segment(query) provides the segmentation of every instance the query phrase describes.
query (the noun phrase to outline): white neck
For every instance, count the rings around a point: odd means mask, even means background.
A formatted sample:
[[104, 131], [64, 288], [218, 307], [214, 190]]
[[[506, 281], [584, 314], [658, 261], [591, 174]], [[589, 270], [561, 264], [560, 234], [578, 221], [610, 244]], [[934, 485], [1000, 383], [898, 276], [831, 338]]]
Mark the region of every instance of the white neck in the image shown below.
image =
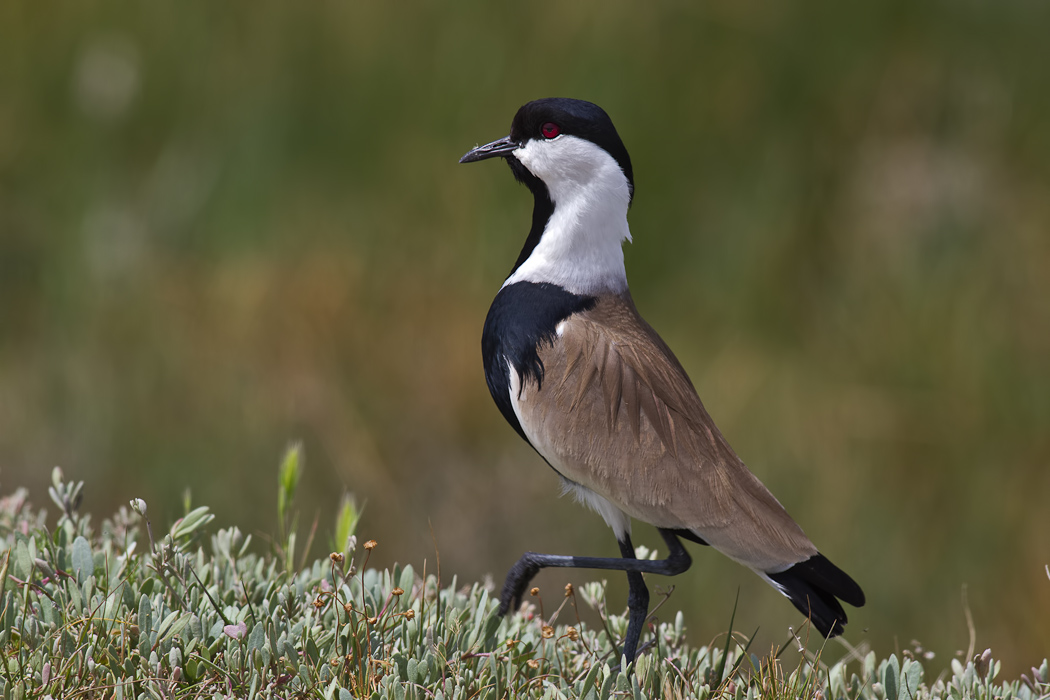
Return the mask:
[[531, 140], [513, 153], [516, 158], [546, 184], [555, 208], [537, 245], [526, 261], [519, 266], [505, 282], [504, 286], [523, 281], [554, 283], [575, 294], [621, 293], [628, 288], [621, 243], [632, 240], [626, 218], [630, 197], [628, 181], [620, 167], [608, 152], [589, 141], [572, 136], [563, 135], [551, 140]]

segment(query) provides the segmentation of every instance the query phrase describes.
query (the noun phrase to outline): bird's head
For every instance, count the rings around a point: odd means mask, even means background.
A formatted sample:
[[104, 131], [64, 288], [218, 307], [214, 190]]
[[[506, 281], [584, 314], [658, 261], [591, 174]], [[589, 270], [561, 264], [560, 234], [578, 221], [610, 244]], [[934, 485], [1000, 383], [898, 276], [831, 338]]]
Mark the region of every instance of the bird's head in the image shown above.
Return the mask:
[[634, 191], [633, 172], [629, 155], [610, 118], [602, 108], [590, 102], [565, 98], [546, 98], [530, 102], [520, 108], [513, 119], [509, 135], [471, 150], [460, 159], [461, 164], [497, 157], [505, 158], [517, 179], [525, 184], [536, 194], [540, 185], [554, 202], [596, 189], [619, 191], [629, 205]]
[[622, 293], [627, 287], [621, 243], [631, 240], [626, 215], [634, 193], [633, 173], [629, 155], [606, 112], [590, 102], [561, 98], [548, 98], [530, 102], [517, 111], [508, 136], [466, 152], [460, 162], [473, 162], [496, 157], [505, 158], [517, 179], [527, 185], [534, 197], [532, 229], [505, 286], [521, 282], [551, 283], [576, 294]]

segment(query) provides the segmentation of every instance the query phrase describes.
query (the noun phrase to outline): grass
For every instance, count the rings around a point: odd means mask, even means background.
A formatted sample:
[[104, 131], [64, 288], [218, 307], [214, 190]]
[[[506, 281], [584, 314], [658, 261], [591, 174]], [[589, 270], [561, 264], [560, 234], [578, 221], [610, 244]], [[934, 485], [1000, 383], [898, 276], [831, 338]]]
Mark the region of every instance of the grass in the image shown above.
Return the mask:
[[[302, 439], [312, 462], [294, 498], [306, 519], [288, 563], [328, 554], [324, 529], [306, 550], [315, 508], [329, 524], [336, 508], [332, 484], [348, 484], [371, 505], [367, 520], [385, 543], [370, 559], [380, 569], [430, 556], [432, 523], [446, 569], [478, 581], [524, 549], [554, 546], [579, 554], [617, 551], [602, 519], [554, 497], [559, 481], [495, 410], [482, 377], [478, 346], [485, 311], [523, 245], [532, 200], [502, 166], [459, 166], [466, 148], [505, 134], [514, 109], [534, 96], [563, 95], [591, 99], [607, 108], [630, 151], [637, 180], [626, 266], [637, 306], [675, 351], [729, 442], [829, 557], [856, 578], [874, 604], [850, 614], [852, 625], [881, 657], [915, 636], [945, 659], [967, 640], [959, 593], [966, 585], [976, 626], [1015, 677], [1050, 650], [1050, 588], [1043, 570], [1050, 550], [1050, 362], [1050, 99], [1045, 72], [1050, 2], [640, 3], [587, 0], [536, 13], [508, 3], [246, 3], [221, 6], [202, 0], [163, 4], [117, 0], [105, 3], [0, 3], [0, 464], [6, 484], [46, 494], [52, 464], [93, 486], [85, 507], [102, 516], [140, 495], [157, 523], [183, 515], [182, 489], [204, 497], [218, 521], [283, 540], [273, 516], [271, 479], [258, 479], [288, 439]], [[676, 596], [698, 645], [725, 626], [726, 613], [708, 603], [741, 588], [740, 627], [779, 631], [754, 643], [768, 649], [796, 615], [762, 580], [708, 551], [686, 575], [690, 594]]]
[[[367, 566], [377, 540], [360, 543], [354, 533], [360, 513], [347, 502], [336, 524], [339, 547], [324, 559], [292, 563], [296, 522], [290, 506], [301, 472], [298, 447], [288, 450], [280, 470], [281, 538], [264, 555], [252, 552], [251, 537], [234, 527], [212, 529], [215, 517], [206, 506], [191, 508], [157, 538], [145, 502], [137, 498], [95, 528], [89, 515], [78, 512], [84, 482], [68, 483], [59, 469], [53, 471], [50, 496], [61, 512], [54, 527], [21, 488], [0, 500], [0, 598], [2, 605], [0, 684], [4, 698], [187, 698], [220, 697], [279, 698], [596, 698], [830, 698], [888, 700], [935, 698], [1050, 698], [1047, 662], [1018, 679], [1002, 680], [990, 650], [965, 663], [953, 658], [949, 669], [934, 669], [920, 649], [878, 660], [874, 653], [852, 650], [832, 665], [821, 660], [825, 650], [806, 651], [802, 632], [789, 642], [799, 653], [796, 667], [783, 660], [788, 644], [761, 658], [749, 652], [746, 639], [732, 631], [707, 645], [689, 645], [681, 611], [670, 621], [658, 621], [654, 609], [643, 652], [631, 668], [622, 670], [616, 644], [626, 630], [626, 616], [607, 610], [602, 581], [535, 598], [506, 620], [497, 617], [491, 586], [443, 578], [440, 572], [406, 565], [380, 571]], [[577, 611], [581, 602], [599, 612], [600, 625], [585, 625]]]

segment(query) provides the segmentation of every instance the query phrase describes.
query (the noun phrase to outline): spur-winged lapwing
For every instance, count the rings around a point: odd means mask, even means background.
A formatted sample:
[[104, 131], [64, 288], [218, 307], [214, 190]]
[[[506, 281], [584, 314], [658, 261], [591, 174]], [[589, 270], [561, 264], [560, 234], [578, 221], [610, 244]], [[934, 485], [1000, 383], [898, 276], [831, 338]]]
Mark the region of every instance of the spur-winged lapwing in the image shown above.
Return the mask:
[[[628, 662], [634, 659], [650, 599], [642, 573], [676, 575], [692, 563], [679, 538], [708, 545], [748, 567], [790, 599], [826, 638], [841, 634], [847, 617], [839, 600], [858, 607], [866, 600], [858, 584], [821, 554], [778, 501], [746, 467], [717, 428], [675, 355], [635, 308], [626, 280], [622, 244], [631, 239], [626, 216], [635, 190], [630, 157], [606, 112], [590, 102], [552, 97], [527, 103], [514, 116], [509, 136], [470, 150], [460, 159], [463, 164], [501, 156], [515, 175], [535, 197], [531, 230], [516, 263], [493, 302], [484, 325], [482, 348], [487, 385], [505, 419], [561, 477], [564, 490], [599, 513], [616, 534], [622, 558], [581, 557], [525, 553], [510, 571], [500, 596], [500, 614], [519, 606], [529, 582], [542, 567], [576, 567], [626, 571], [629, 582], [629, 623], [623, 649]], [[669, 548], [667, 560], [636, 560], [630, 536], [632, 518], [655, 525]]]

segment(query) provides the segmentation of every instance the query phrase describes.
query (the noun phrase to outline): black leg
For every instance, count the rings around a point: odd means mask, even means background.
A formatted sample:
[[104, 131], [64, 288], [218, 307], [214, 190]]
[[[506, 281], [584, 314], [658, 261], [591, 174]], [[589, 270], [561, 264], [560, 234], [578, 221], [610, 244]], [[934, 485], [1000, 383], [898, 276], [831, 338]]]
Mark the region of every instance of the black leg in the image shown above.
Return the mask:
[[[648, 589], [640, 572], [628, 570], [627, 575], [629, 585], [628, 600], [629, 622], [624, 642], [623, 655], [630, 664], [635, 658], [640, 637], [647, 615], [650, 598]], [[636, 560], [634, 549], [629, 536], [625, 532], [624, 539], [617, 541], [623, 558]]]
[[624, 644], [624, 652], [629, 662], [633, 661], [644, 622], [648, 611], [649, 593], [641, 574], [650, 573], [672, 576], [686, 571], [691, 566], [691, 559], [673, 530], [659, 529], [660, 533], [669, 547], [669, 556], [663, 560], [636, 560], [630, 538], [626, 533], [624, 539], [618, 542], [623, 558], [579, 557], [526, 552], [509, 571], [501, 593], [499, 614], [504, 615], [510, 610], [520, 607], [525, 591], [532, 579], [542, 568], [555, 567], [584, 568], [608, 570], [619, 570], [627, 572], [629, 585], [628, 607], [630, 615], [628, 629]]

